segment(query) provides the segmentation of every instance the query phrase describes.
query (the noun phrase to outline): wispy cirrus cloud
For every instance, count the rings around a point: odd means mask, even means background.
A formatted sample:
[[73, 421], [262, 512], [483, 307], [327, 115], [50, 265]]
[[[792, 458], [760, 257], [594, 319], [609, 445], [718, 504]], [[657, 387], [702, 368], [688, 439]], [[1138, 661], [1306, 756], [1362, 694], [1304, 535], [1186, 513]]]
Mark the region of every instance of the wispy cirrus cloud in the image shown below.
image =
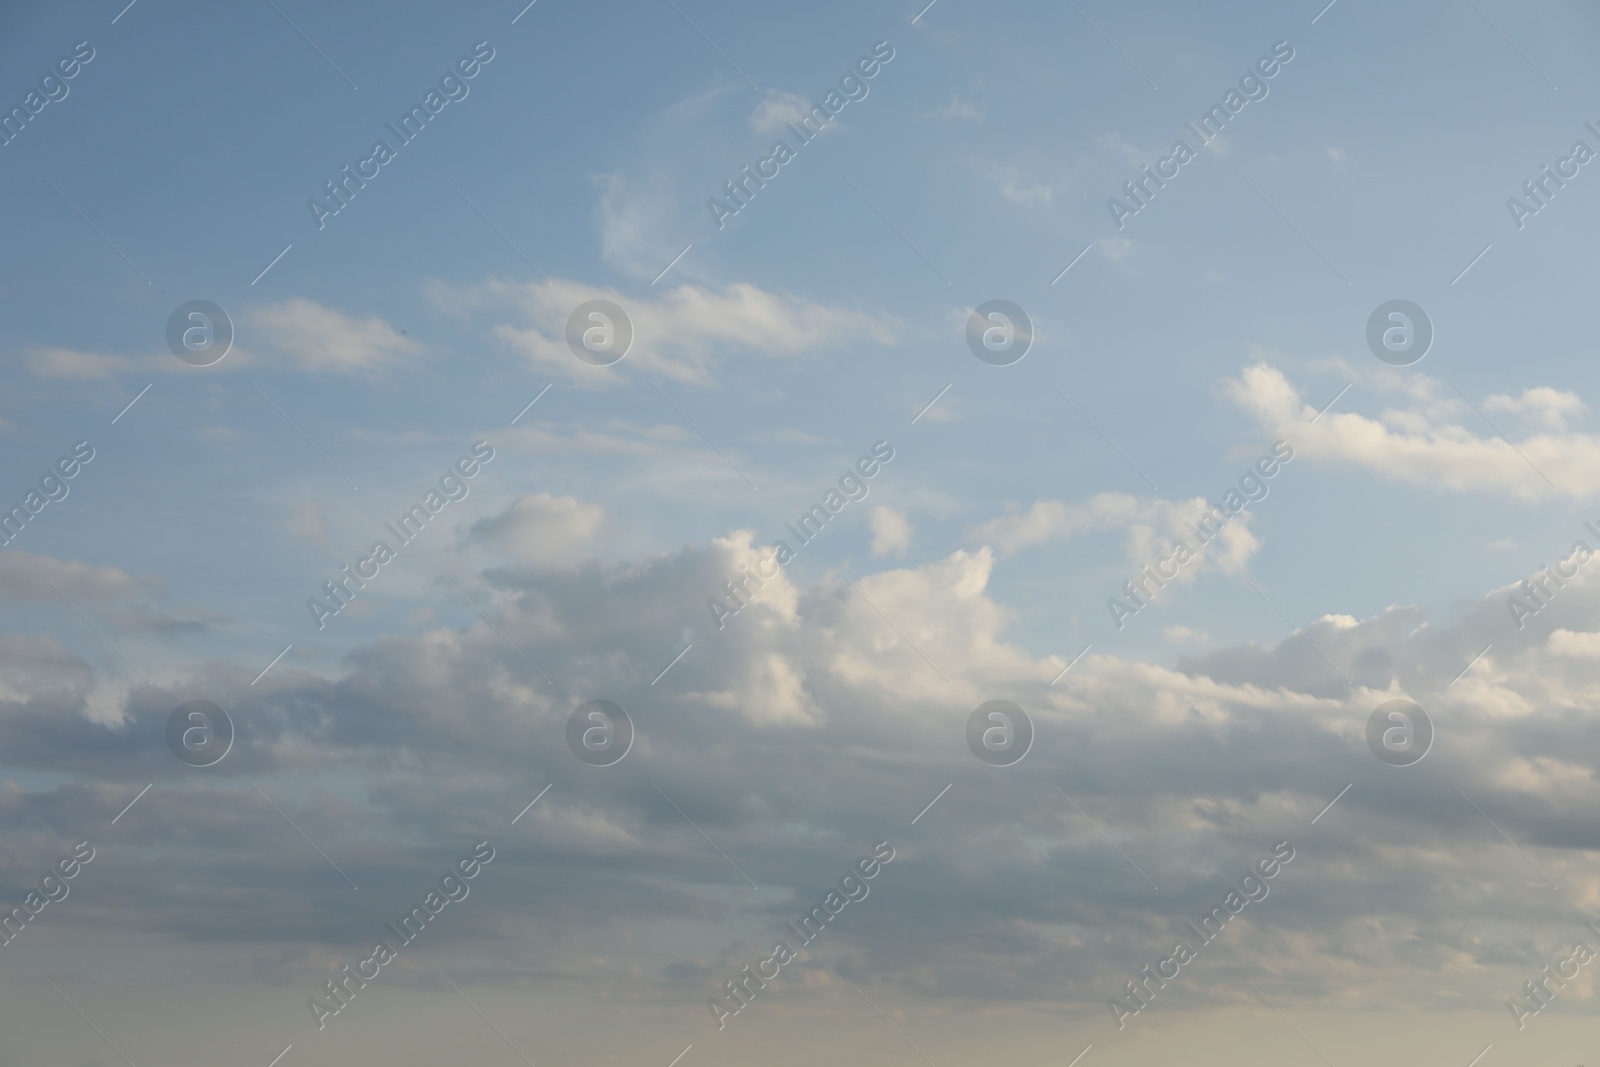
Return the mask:
[[83, 380], [103, 378], [131, 368], [135, 362], [124, 356], [102, 354], [58, 347], [35, 349], [27, 358], [28, 367], [33, 374], [40, 377]]
[[498, 311], [515, 319], [490, 326], [490, 333], [508, 348], [523, 355], [545, 371], [558, 373], [573, 383], [599, 387], [619, 381], [616, 368], [594, 368], [576, 359], [565, 341], [568, 318], [579, 305], [593, 299], [607, 299], [624, 308], [632, 323], [635, 339], [621, 367], [635, 366], [679, 381], [705, 383], [719, 360], [736, 356], [791, 357], [845, 343], [896, 344], [903, 328], [895, 317], [826, 304], [804, 297], [771, 292], [748, 283], [734, 283], [720, 290], [684, 284], [637, 299], [613, 289], [562, 279], [546, 283], [522, 283], [493, 279], [476, 286], [452, 286], [437, 282], [430, 292], [438, 305], [484, 318]]
[[[1095, 532], [1120, 531], [1129, 563], [1138, 566], [1166, 553], [1174, 541], [1196, 539], [1185, 527], [1205, 517], [1213, 505], [1200, 497], [1181, 501], [1104, 491], [1076, 503], [1042, 498], [1028, 507], [978, 523], [967, 530], [969, 540], [995, 546], [1006, 557], [1048, 542], [1063, 542]], [[1213, 545], [1200, 553], [1197, 566], [1183, 569], [1177, 580], [1187, 582], [1210, 565], [1229, 573], [1240, 573], [1261, 544], [1250, 529], [1250, 513], [1245, 510], [1223, 528]]]
[[282, 302], [252, 308], [246, 320], [262, 341], [258, 355], [276, 354], [298, 369], [316, 374], [368, 374], [393, 369], [421, 355], [421, 347], [375, 314], [361, 316], [344, 313], [300, 296]]

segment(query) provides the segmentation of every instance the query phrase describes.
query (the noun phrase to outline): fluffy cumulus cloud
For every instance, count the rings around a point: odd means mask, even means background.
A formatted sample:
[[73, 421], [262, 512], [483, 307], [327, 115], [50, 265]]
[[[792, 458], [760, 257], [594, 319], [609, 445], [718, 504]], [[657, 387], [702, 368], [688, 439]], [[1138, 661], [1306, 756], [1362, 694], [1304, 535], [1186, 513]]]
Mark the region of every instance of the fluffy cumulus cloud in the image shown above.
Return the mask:
[[1251, 414], [1268, 434], [1290, 440], [1298, 452], [1315, 462], [1334, 462], [1360, 467], [1396, 482], [1462, 491], [1490, 491], [1530, 501], [1559, 495], [1582, 500], [1600, 493], [1600, 436], [1567, 430], [1567, 422], [1587, 410], [1582, 400], [1573, 393], [1542, 387], [1527, 390], [1517, 397], [1494, 395], [1477, 405], [1481, 412], [1507, 412], [1532, 426], [1531, 430], [1513, 426], [1504, 438], [1470, 400], [1438, 381], [1419, 374], [1403, 386], [1386, 377], [1374, 376], [1372, 385], [1406, 392], [1406, 406], [1385, 409], [1378, 417], [1331, 410], [1321, 416], [1283, 372], [1264, 363], [1252, 365], [1224, 386], [1230, 398]]
[[1566, 430], [1568, 420], [1579, 417], [1589, 408], [1575, 393], [1546, 387], [1537, 387], [1525, 390], [1519, 396], [1491, 395], [1484, 400], [1482, 406], [1486, 412], [1506, 412], [1531, 419], [1553, 430]]
[[[458, 312], [482, 315], [510, 311], [516, 320], [491, 326], [494, 338], [547, 372], [558, 373], [576, 384], [603, 386], [619, 381], [618, 368], [635, 367], [686, 382], [706, 383], [718, 357], [736, 355], [796, 356], [850, 341], [886, 345], [897, 343], [899, 324], [892, 319], [795, 296], [769, 292], [749, 283], [735, 283], [720, 291], [693, 285], [678, 285], [649, 298], [634, 298], [610, 289], [562, 279], [529, 284], [493, 280], [472, 288], [434, 286], [435, 301]], [[566, 341], [568, 320], [579, 305], [595, 299], [609, 300], [623, 308], [631, 321], [634, 338], [623, 363], [611, 368], [594, 367], [575, 358]]]
[[906, 515], [897, 509], [878, 504], [869, 510], [868, 521], [871, 538], [871, 551], [874, 556], [904, 555], [910, 544], [912, 533], [912, 527]]
[[[151, 781], [104, 869], [119, 887], [74, 917], [103, 936], [227, 943], [232, 974], [310, 994], [470, 840], [492, 839], [500, 855], [427, 951], [477, 982], [611, 995], [713, 1029], [704, 1006], [877, 839], [897, 851], [832, 947], [820, 940], [764, 996], [796, 1011], [836, 995], [837, 975], [868, 975], [926, 1003], [1109, 1017], [1104, 1002], [1221, 901], [1249, 864], [1287, 840], [1296, 858], [1157, 1003], [1162, 1011], [1247, 1001], [1243, 977], [1270, 981], [1286, 1003], [1336, 1001], [1352, 1007], [1499, 1007], [1581, 915], [1600, 909], [1593, 757], [1600, 684], [1590, 664], [1600, 596], [1581, 579], [1519, 631], [1497, 592], [1446, 623], [1405, 605], [1362, 619], [1329, 614], [1278, 645], [1217, 648], [1163, 665], [1095, 650], [1058, 685], [1063, 659], [1032, 654], [1007, 638], [1011, 614], [989, 591], [994, 554], [987, 546], [904, 567], [799, 585], [781, 571], [718, 628], [704, 601], [769, 551], [745, 532], [650, 559], [489, 569], [464, 584], [485, 617], [365, 644], [326, 674], [284, 663], [254, 686], [255, 666], [203, 665], [182, 681], [118, 688], [49, 639], [0, 634], [0, 753], [19, 778], [0, 792], [17, 862], [29, 869], [60, 841], [106, 820]], [[203, 776], [172, 759], [162, 737], [170, 709], [195, 696], [222, 702], [241, 729], [233, 754]], [[566, 749], [567, 720], [579, 703], [603, 696], [630, 711], [637, 733], [631, 753], [613, 769], [584, 765]], [[1403, 696], [1430, 710], [1438, 735], [1425, 762], [1398, 770], [1368, 751], [1367, 719], [1380, 702]], [[1012, 769], [980, 764], [964, 739], [971, 709], [996, 697], [1022, 704], [1037, 730], [1033, 751]], [[576, 501], [529, 497], [492, 520], [513, 547], [600, 521]], [[355, 894], [260, 795], [264, 793], [363, 890]], [[394, 973], [400, 987], [432, 982], [425, 968]], [[631, 946], [620, 961], [612, 949], [622, 920]]]
[[604, 520], [604, 508], [568, 497], [556, 497], [541, 493], [518, 498], [499, 514], [475, 522], [469, 532], [469, 539], [496, 548], [518, 562], [544, 566], [562, 565], [578, 561], [592, 544]]
[[1556, 655], [1584, 658], [1600, 658], [1600, 632], [1576, 632], [1564, 629], [1558, 629], [1550, 634], [1547, 647], [1550, 652]]

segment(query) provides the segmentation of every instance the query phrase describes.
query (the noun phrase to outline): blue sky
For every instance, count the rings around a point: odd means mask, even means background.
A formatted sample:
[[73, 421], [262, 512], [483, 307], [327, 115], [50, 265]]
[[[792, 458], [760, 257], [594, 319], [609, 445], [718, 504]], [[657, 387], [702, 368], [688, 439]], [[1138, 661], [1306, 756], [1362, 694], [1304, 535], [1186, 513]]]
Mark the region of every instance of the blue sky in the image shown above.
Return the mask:
[[[1565, 1055], [1593, 995], [1584, 984], [1519, 1031], [1503, 1004], [1600, 902], [1583, 806], [1594, 794], [1595, 590], [1580, 576], [1519, 629], [1506, 598], [1600, 522], [1589, 319], [1596, 179], [1586, 164], [1521, 227], [1506, 204], [1600, 125], [1595, 12], [1577, 3], [1275, 4], [732, 5], [398, 4], [323, 10], [282, 0], [229, 8], [140, 0], [10, 7], [0, 18], [0, 104], [9, 109], [82, 40], [94, 56], [0, 153], [10, 212], [0, 281], [0, 501], [10, 506], [79, 440], [96, 455], [0, 555], [0, 759], [5, 901], [76, 840], [92, 838], [106, 858], [18, 944], [6, 983], [31, 1014], [0, 1029], [0, 1062], [34, 1062], [59, 1035], [72, 1063], [120, 1062], [41, 979], [49, 975], [137, 1061], [213, 1062], [215, 1045], [162, 1023], [194, 1002], [261, 1051], [330, 1062], [411, 1019], [465, 1007], [440, 974], [501, 1009], [534, 1059], [734, 1062], [768, 1040], [800, 1063], [854, 1041], [895, 1062], [915, 1054], [841, 982], [848, 977], [938, 1063], [1156, 1054], [1267, 1056], [1289, 1028], [1238, 991], [1248, 976], [1349, 1060], [1395, 1054], [1412, 1038], [1430, 1055]], [[1303, 864], [1137, 1045], [1109, 1026], [1105, 1001], [1236, 865], [1325, 829]], [[481, 838], [505, 847], [457, 919], [326, 1033], [307, 1027], [305, 998], [435, 871]], [[836, 868], [881, 838], [907, 845], [869, 901], [737, 1022], [753, 1038], [708, 1030], [704, 1002]], [[1225, 536], [1120, 629], [1106, 602], [1280, 439], [1296, 452]], [[753, 604], [718, 630], [706, 603], [881, 440], [895, 456]], [[479, 441], [495, 456], [345, 610], [319, 628], [305, 605]], [[894, 58], [723, 227], [706, 204], [875, 47]], [[472, 50], [494, 57], [320, 229], [307, 203]], [[1440, 734], [1430, 762], [1396, 773], [1364, 750], [1371, 709], [1400, 696], [1429, 708]], [[1028, 761], [997, 775], [962, 747], [966, 715], [996, 697], [1018, 701], [1039, 726]], [[598, 773], [565, 751], [566, 716], [596, 697], [627, 707], [640, 733], [627, 762]], [[240, 728], [228, 760], [197, 772], [165, 750], [166, 716], [189, 698], [217, 701]], [[1037, 333], [1026, 358], [1002, 368], [975, 359], [964, 338], [972, 308], [998, 298], [1024, 307]], [[592, 298], [622, 305], [637, 336], [621, 363], [592, 368], [566, 349], [567, 316]], [[195, 298], [220, 304], [236, 329], [227, 357], [197, 369], [166, 349], [168, 315]], [[1367, 317], [1393, 298], [1420, 304], [1436, 334], [1421, 362], [1392, 368], [1366, 347]], [[1188, 130], [1273, 48], [1294, 53], [1208, 147]], [[1117, 224], [1106, 202], [1182, 137], [1199, 151], [1137, 214]], [[522, 1062], [471, 1014], [430, 1024], [481, 1063]], [[1350, 825], [1306, 821], [1348, 782]], [[104, 976], [147, 970], [162, 980], [118, 1000]], [[366, 871], [352, 893], [305, 838]], [[1145, 892], [1089, 817], [1168, 891]], [[584, 1034], [599, 1004], [628, 1022], [603, 1041]], [[762, 872], [750, 891], [706, 840]], [[398, 1043], [382, 1062], [427, 1063], [437, 1051]], [[952, 794], [913, 827], [905, 821], [948, 781]]]

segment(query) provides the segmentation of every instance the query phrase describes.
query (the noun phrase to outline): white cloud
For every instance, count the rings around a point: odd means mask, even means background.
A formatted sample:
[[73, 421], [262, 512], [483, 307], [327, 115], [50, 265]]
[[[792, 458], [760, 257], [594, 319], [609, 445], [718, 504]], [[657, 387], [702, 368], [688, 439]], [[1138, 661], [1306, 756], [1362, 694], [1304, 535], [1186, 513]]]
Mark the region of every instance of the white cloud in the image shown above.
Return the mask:
[[89, 665], [77, 656], [66, 651], [53, 636], [0, 632], [0, 701], [23, 703], [34, 701], [52, 704], [81, 700], [95, 683]]
[[880, 505], [870, 508], [868, 515], [868, 523], [871, 534], [871, 552], [876, 558], [888, 555], [904, 555], [910, 544], [912, 528], [905, 514], [891, 507]]
[[318, 544], [326, 544], [328, 539], [327, 519], [323, 503], [317, 498], [306, 498], [291, 506], [287, 513], [286, 525], [290, 532]]
[[103, 602], [114, 601], [160, 589], [160, 582], [154, 579], [135, 577], [114, 566], [96, 568], [83, 563], [30, 554], [12, 549], [0, 554], [0, 599], [14, 601], [53, 601], [59, 598], [51, 583], [69, 598]]
[[[685, 233], [699, 232], [711, 219], [704, 200], [720, 192], [723, 181], [732, 179], [741, 163], [753, 164], [766, 152], [751, 153], [747, 137], [730, 138], [724, 98], [736, 92], [731, 86], [720, 86], [667, 104], [618, 155], [632, 161], [617, 172], [594, 176], [598, 194], [594, 215], [603, 261], [617, 273], [644, 281], [650, 281], [685, 248]], [[692, 275], [703, 252], [696, 251], [673, 268], [679, 276]], [[726, 173], [719, 162], [713, 171], [710, 157], [724, 158], [722, 151], [708, 152], [708, 147], [726, 148]]]
[[1136, 246], [1129, 238], [1117, 236], [1107, 236], [1096, 240], [1097, 247], [1110, 259], [1115, 262], [1119, 262], [1129, 257], [1135, 250]]
[[102, 378], [131, 367], [133, 362], [125, 357], [84, 352], [63, 348], [45, 348], [34, 351], [29, 358], [29, 367], [33, 374], [42, 377], [78, 379], [93, 379]]
[[[781, 133], [786, 123], [796, 123], [811, 114], [813, 105], [808, 99], [798, 94], [776, 89], [766, 89], [750, 117], [750, 126], [757, 132], [764, 135]], [[831, 127], [823, 126], [824, 132]]]
[[[459, 311], [506, 305], [517, 307], [527, 325], [503, 323], [491, 328], [495, 337], [545, 370], [561, 373], [575, 383], [602, 386], [619, 383], [618, 369], [634, 366], [685, 382], [708, 382], [712, 366], [723, 351], [790, 356], [863, 339], [885, 346], [897, 342], [899, 323], [892, 319], [767, 291], [746, 283], [736, 283], [719, 292], [691, 285], [678, 285], [650, 298], [635, 299], [614, 290], [559, 279], [550, 284], [520, 284], [494, 280], [472, 289], [435, 286], [434, 299]], [[609, 299], [624, 309], [633, 325], [633, 343], [623, 362], [612, 368], [593, 367], [577, 359], [568, 347], [565, 334], [568, 319], [576, 307], [591, 299]]]
[[[854, 582], [860, 594], [844, 585], [812, 594], [805, 613], [836, 635], [829, 650], [829, 671], [860, 691], [897, 695], [908, 707], [929, 700], [981, 703], [986, 687], [1028, 678], [1048, 680], [1047, 667], [997, 639], [1009, 618], [1009, 612], [984, 594], [993, 568], [993, 551], [984, 547], [972, 552], [961, 551], [926, 565], [866, 575]], [[941, 668], [956, 663], [963, 665], [954, 678]]]
[[1576, 394], [1547, 387], [1536, 387], [1524, 391], [1519, 397], [1498, 394], [1487, 397], [1481, 405], [1485, 412], [1503, 411], [1529, 418], [1553, 430], [1565, 430], [1568, 419], [1585, 412], [1588, 407]]
[[832, 443], [829, 438], [799, 430], [795, 428], [786, 428], [768, 433], [752, 434], [750, 439], [778, 444], [809, 446], [824, 445]]
[[[1256, 363], [1225, 384], [1231, 399], [1253, 414], [1266, 433], [1289, 441], [1297, 453], [1314, 460], [1345, 462], [1399, 482], [1461, 491], [1482, 490], [1501, 492], [1520, 499], [1537, 499], [1562, 494], [1581, 499], [1600, 493], [1600, 436], [1548, 431], [1508, 443], [1485, 426], [1481, 433], [1468, 426], [1469, 419], [1481, 422], [1465, 401], [1448, 399], [1437, 382], [1417, 374], [1409, 387], [1413, 400], [1412, 407], [1386, 410], [1380, 418], [1330, 410], [1314, 423], [1315, 410], [1280, 370]], [[1532, 413], [1548, 422], [1579, 410], [1576, 396], [1537, 388], [1516, 399], [1499, 397], [1499, 407]]]
[[84, 715], [91, 722], [111, 726], [121, 725], [126, 719], [126, 707], [130, 686], [110, 678], [100, 677], [84, 696]]
[[257, 308], [248, 314], [248, 322], [262, 337], [266, 347], [292, 360], [301, 370], [339, 374], [367, 373], [391, 369], [419, 354], [420, 347], [374, 314], [359, 319], [301, 297]]
[[1117, 161], [1117, 165], [1136, 168], [1140, 165], [1147, 162], [1151, 156], [1150, 151], [1139, 147], [1117, 134], [1098, 134], [1093, 139], [1095, 146], [1103, 154], [1111, 157]]
[[[1600, 591], [1574, 587], [1518, 632], [1495, 592], [1450, 625], [1431, 626], [1420, 607], [1396, 607], [1364, 619], [1330, 613], [1275, 645], [1242, 644], [1159, 665], [1096, 648], [1054, 687], [1064, 659], [1032, 654], [1007, 636], [1012, 613], [991, 595], [989, 550], [798, 588], [783, 571], [719, 631], [700, 609], [706, 595], [767, 553], [741, 533], [659, 557], [530, 574], [495, 567], [468, 588], [488, 616], [355, 648], [337, 678], [318, 678], [290, 659], [253, 687], [260, 664], [208, 666], [191, 684], [124, 691], [46, 639], [0, 634], [0, 732], [8, 766], [81, 776], [69, 789], [19, 774], [0, 788], [12, 822], [107, 819], [153, 778], [183, 771], [160, 750], [160, 728], [178, 702], [205, 694], [249, 722], [231, 759], [343, 866], [372, 871], [400, 858], [425, 870], [462, 841], [491, 836], [547, 783], [552, 785], [473, 898], [475, 935], [522, 959], [552, 934], [527, 928], [527, 908], [565, 916], [545, 971], [477, 979], [599, 992], [614, 971], [595, 946], [614, 943], [619, 914], [643, 937], [683, 930], [685, 917], [704, 917], [704, 940], [627, 979], [632, 994], [718, 993], [724, 954], [750, 960], [740, 938], [773, 925], [771, 904], [746, 898], [717, 848], [763, 886], [801, 895], [861, 843], [906, 823], [951, 780], [960, 784], [929, 813], [938, 848], [908, 837], [883, 888], [914, 886], [883, 923], [853, 927], [848, 949], [883, 986], [959, 999], [987, 980], [1013, 1015], [1097, 1010], [1148, 957], [1138, 946], [1170, 944], [1268, 843], [1288, 837], [1301, 855], [1202, 981], [1185, 988], [1198, 1007], [1226, 1003], [1248, 974], [1277, 974], [1290, 1001], [1420, 1009], [1475, 998], [1494, 1006], [1538, 968], [1530, 946], [1600, 900], [1590, 813], [1600, 792], [1583, 749], [1600, 691], [1592, 661], [1552, 654], [1537, 626], [1594, 638]], [[305, 883], [333, 873], [241, 779], [189, 777], [183, 789], [154, 788], [135, 811], [152, 826], [182, 816], [185, 833], [150, 871], [134, 864], [81, 923], [112, 941], [127, 932], [230, 952], [356, 942], [371, 926], [370, 912], [304, 908]], [[1379, 766], [1367, 748], [1366, 721], [1379, 702], [1402, 694], [1425, 706], [1448, 741], [1449, 774], [1561, 889], [1544, 888], [1438, 773], [1424, 780]], [[1018, 701], [1036, 726], [1032, 765], [1064, 780], [1075, 804], [1162, 886], [1149, 897], [1122, 858], [1050, 789], [1018, 789], [1016, 774], [978, 773], [961, 735], [971, 709], [996, 696]], [[630, 780], [598, 773], [562, 752], [566, 721], [578, 703], [602, 693], [634, 713], [638, 726]], [[808, 976], [838, 964], [797, 960], [783, 998], [800, 1010], [828, 993]], [[342, 959], [315, 956], [293, 972], [312, 991]], [[317, 788], [319, 771], [364, 784], [346, 795]], [[1313, 829], [1308, 824], [1350, 780], [1358, 782]], [[1495, 650], [1452, 685], [1462, 667], [1492, 638]], [[561, 866], [561, 879], [510, 877]]]
[[539, 566], [562, 566], [578, 562], [592, 544], [604, 520], [606, 510], [600, 505], [583, 503], [569, 496], [553, 497], [546, 493], [519, 497], [503, 513], [474, 522], [469, 535], [472, 540], [494, 547], [516, 561]]
[[1576, 632], [1565, 629], [1557, 629], [1550, 634], [1547, 643], [1548, 650], [1555, 655], [1578, 658], [1600, 659], [1600, 632]]
[[681, 204], [674, 199], [674, 192], [663, 174], [653, 173], [640, 180], [620, 174], [598, 176], [595, 180], [600, 189], [595, 211], [602, 258], [607, 264], [621, 273], [644, 279], [653, 278], [683, 247], [668, 250], [681, 231], [675, 228], [686, 221]]
[[1049, 183], [1038, 180], [1015, 165], [995, 164], [990, 167], [990, 177], [1004, 198], [1014, 204], [1025, 207], [1050, 207], [1056, 191], [1064, 191]]
[[[169, 639], [204, 633], [231, 620], [204, 607], [191, 605], [175, 611], [165, 607], [164, 583], [157, 577], [133, 575], [115, 566], [95, 567], [81, 562], [25, 553], [14, 549], [0, 555], [0, 604], [42, 603], [70, 611], [86, 604], [109, 605], [112, 609], [93, 612], [104, 627], [108, 621], [115, 630], [148, 638]], [[98, 716], [109, 706], [103, 702], [90, 712]], [[119, 712], [102, 721], [116, 721]], [[63, 594], [72, 608], [62, 603]]]
[[1081, 505], [1072, 505], [1056, 500], [1040, 499], [1024, 512], [1015, 512], [978, 524], [969, 531], [969, 537], [996, 546], [1003, 555], [1009, 555], [1026, 548], [1054, 539], [1064, 539], [1094, 529], [1103, 529], [1131, 524], [1139, 513], [1139, 499], [1125, 493], [1099, 493]]
[[972, 103], [960, 100], [957, 93], [951, 92], [949, 103], [926, 113], [924, 117], [931, 118], [974, 119], [982, 117], [982, 112]]
[[[1167, 554], [1176, 539], [1192, 543], [1197, 539], [1185, 526], [1204, 517], [1213, 506], [1201, 497], [1180, 501], [1136, 496], [1117, 492], [1103, 492], [1076, 504], [1042, 498], [1023, 511], [1014, 512], [977, 524], [968, 531], [969, 538], [995, 547], [1006, 556], [1049, 541], [1067, 540], [1095, 531], [1122, 530], [1129, 563], [1137, 567]], [[1261, 544], [1249, 529], [1250, 512], [1246, 509], [1223, 527], [1220, 536], [1200, 551], [1198, 565], [1182, 569], [1178, 581], [1188, 582], [1209, 564], [1231, 574], [1240, 573]]]
[[673, 423], [634, 424], [618, 420], [607, 420], [599, 423], [583, 421], [567, 423], [525, 421], [499, 434], [509, 445], [521, 448], [527, 455], [606, 455], [648, 459], [676, 458], [692, 454], [703, 445], [691, 429], [680, 421]]
[[692, 699], [702, 700], [710, 706], [736, 711], [756, 725], [820, 727], [825, 716], [806, 688], [804, 675], [791, 660], [780, 654], [772, 652], [756, 658], [745, 667], [743, 674], [731, 688], [687, 694]]

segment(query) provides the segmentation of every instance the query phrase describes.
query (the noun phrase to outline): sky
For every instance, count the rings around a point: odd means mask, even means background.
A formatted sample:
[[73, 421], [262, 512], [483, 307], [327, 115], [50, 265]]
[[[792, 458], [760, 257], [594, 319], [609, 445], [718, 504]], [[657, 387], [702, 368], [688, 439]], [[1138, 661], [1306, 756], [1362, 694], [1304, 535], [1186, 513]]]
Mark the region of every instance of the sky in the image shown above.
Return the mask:
[[1001, 3], [742, 5], [715, 0], [347, 5], [73, 0], [0, 8], [0, 367], [0, 1066], [384, 1064], [902, 1065], [1393, 1064], [1571, 1067], [1591, 1055], [1600, 934], [1600, 715], [1600, 439], [1590, 314], [1600, 207], [1600, 15], [1579, 2]]

